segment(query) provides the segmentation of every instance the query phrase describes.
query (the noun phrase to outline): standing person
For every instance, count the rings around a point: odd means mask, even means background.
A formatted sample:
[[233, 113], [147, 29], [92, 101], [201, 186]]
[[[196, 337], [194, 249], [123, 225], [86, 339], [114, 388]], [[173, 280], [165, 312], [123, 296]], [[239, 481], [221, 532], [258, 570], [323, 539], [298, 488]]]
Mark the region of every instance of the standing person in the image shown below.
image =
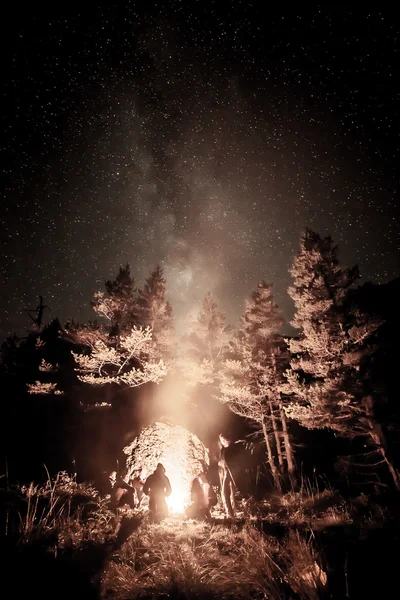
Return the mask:
[[222, 500], [226, 514], [228, 518], [234, 518], [236, 514], [235, 494], [236, 486], [230, 469], [227, 460], [227, 449], [231, 443], [226, 437], [221, 434], [219, 435], [220, 449], [220, 453], [218, 462], [220, 483], [220, 489]]
[[200, 476], [193, 479], [191, 487], [191, 504], [187, 508], [185, 512], [188, 517], [192, 519], [203, 520], [206, 518], [208, 509], [208, 499], [205, 497], [203, 488], [200, 480]]
[[216, 495], [208, 480], [207, 476], [203, 471], [192, 481], [191, 492], [191, 504], [186, 510], [186, 514], [189, 518], [201, 520], [211, 520], [211, 513], [210, 511], [211, 507], [216, 505], [217, 501]]
[[165, 467], [160, 463], [158, 463], [156, 469], [146, 480], [143, 487], [143, 493], [149, 496], [149, 512], [152, 519], [158, 521], [164, 518], [168, 515], [168, 507], [165, 498], [171, 495], [172, 491], [171, 485], [169, 480], [165, 473]]
[[204, 497], [205, 511], [205, 518], [210, 520], [211, 516], [211, 507], [215, 506], [217, 502], [217, 497], [214, 490], [209, 481], [206, 472], [201, 472], [198, 476], [198, 480], [202, 489], [203, 499]]

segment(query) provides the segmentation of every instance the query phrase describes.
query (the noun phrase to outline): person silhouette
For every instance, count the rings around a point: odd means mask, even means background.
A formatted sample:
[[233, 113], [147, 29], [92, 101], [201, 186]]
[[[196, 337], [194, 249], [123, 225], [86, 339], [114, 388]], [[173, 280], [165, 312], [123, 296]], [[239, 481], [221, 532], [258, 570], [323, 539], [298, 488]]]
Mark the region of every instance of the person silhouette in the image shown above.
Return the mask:
[[122, 506], [127, 505], [134, 510], [135, 506], [135, 488], [128, 484], [126, 480], [127, 478], [127, 473], [126, 471], [122, 474], [115, 472], [115, 481], [111, 491], [111, 507], [114, 512], [117, 512], [117, 508], [121, 508]]
[[235, 494], [236, 486], [230, 469], [227, 460], [226, 452], [231, 443], [226, 437], [221, 434], [219, 435], [220, 449], [220, 454], [218, 463], [220, 483], [220, 489], [222, 500], [226, 514], [228, 518], [234, 518], [236, 514]]
[[146, 480], [143, 487], [143, 493], [149, 497], [149, 510], [150, 518], [155, 521], [159, 521], [168, 516], [168, 508], [165, 498], [171, 495], [172, 491], [171, 485], [169, 480], [165, 473], [166, 471], [164, 466], [160, 463], [158, 463], [156, 469]]
[[210, 509], [213, 506], [217, 503], [217, 497], [204, 472], [202, 472], [192, 481], [191, 492], [191, 505], [186, 509], [186, 513], [189, 518], [201, 520], [207, 520], [211, 518]]
[[139, 508], [144, 494], [143, 491], [144, 484], [143, 477], [144, 473], [142, 468], [139, 468], [134, 474], [134, 476], [130, 482], [130, 483], [135, 490], [136, 492], [136, 498], [135, 502], [136, 508]]

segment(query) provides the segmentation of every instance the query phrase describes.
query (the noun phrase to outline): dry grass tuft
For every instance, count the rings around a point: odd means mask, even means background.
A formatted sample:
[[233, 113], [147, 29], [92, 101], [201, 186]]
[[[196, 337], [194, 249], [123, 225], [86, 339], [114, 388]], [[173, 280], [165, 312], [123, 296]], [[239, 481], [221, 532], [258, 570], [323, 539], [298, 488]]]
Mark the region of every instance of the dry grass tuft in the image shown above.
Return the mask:
[[302, 480], [300, 490], [293, 490], [281, 495], [272, 495], [264, 501], [251, 505], [248, 510], [252, 515], [250, 519], [258, 518], [273, 523], [289, 527], [302, 527], [317, 530], [336, 525], [349, 525], [354, 521], [351, 507], [340, 494], [331, 488], [320, 490], [317, 485], [313, 486], [309, 481]]
[[41, 541], [51, 540], [51, 547], [55, 553], [66, 548], [78, 548], [86, 542], [91, 543], [106, 543], [114, 539], [119, 520], [107, 507], [106, 502], [98, 497], [98, 492], [91, 484], [79, 483], [65, 472], [59, 472], [53, 481], [49, 477], [47, 482], [43, 485], [37, 485], [21, 486], [3, 493], [3, 500], [1, 508], [4, 527], [3, 533], [7, 536], [18, 538], [18, 544], [28, 544]]

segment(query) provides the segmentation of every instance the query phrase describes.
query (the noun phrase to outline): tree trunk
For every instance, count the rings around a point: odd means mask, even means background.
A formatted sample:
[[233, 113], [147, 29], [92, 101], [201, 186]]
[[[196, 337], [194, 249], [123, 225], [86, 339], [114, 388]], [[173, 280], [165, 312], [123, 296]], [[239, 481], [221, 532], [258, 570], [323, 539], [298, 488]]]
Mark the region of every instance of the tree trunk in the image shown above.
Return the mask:
[[287, 421], [286, 416], [281, 399], [279, 401], [280, 417], [281, 417], [282, 429], [284, 445], [286, 454], [286, 458], [288, 467], [288, 472], [291, 479], [294, 478], [294, 474], [295, 470], [292, 447], [291, 445], [290, 438], [287, 426]]
[[374, 423], [369, 419], [369, 423], [371, 430], [370, 435], [373, 440], [378, 447], [380, 454], [381, 452], [382, 457], [386, 464], [393, 479], [394, 484], [397, 491], [400, 491], [400, 475], [394, 465], [390, 455], [386, 438], [382, 428], [378, 423]]
[[271, 400], [269, 403], [272, 427], [275, 440], [276, 448], [277, 455], [278, 459], [279, 468], [282, 474], [284, 473], [284, 462], [282, 452], [280, 433], [278, 429], [278, 422], [274, 412], [273, 402]]
[[267, 450], [268, 461], [270, 465], [271, 472], [275, 485], [278, 490], [281, 490], [280, 480], [278, 471], [276, 467], [268, 434], [266, 421], [266, 417], [263, 415], [262, 422], [262, 427], [265, 441]]
[[400, 492], [400, 475], [395, 466], [389, 449], [389, 445], [386, 436], [382, 427], [376, 420], [374, 414], [374, 400], [372, 396], [367, 396], [364, 400], [364, 404], [366, 408], [367, 417], [367, 421], [370, 429], [369, 433], [381, 454], [383, 459], [386, 463], [393, 480], [396, 490]]

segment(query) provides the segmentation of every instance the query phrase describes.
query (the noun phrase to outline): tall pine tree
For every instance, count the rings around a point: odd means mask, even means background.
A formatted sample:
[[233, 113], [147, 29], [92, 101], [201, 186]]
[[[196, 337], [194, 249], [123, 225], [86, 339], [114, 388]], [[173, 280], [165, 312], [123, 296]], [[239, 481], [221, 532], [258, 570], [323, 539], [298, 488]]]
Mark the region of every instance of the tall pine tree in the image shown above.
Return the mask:
[[253, 292], [250, 299], [246, 300], [245, 310], [241, 320], [241, 327], [232, 344], [233, 360], [227, 360], [221, 378], [221, 401], [227, 403], [234, 413], [257, 422], [261, 427], [266, 445], [269, 465], [276, 487], [280, 487], [282, 474], [287, 470], [292, 478], [294, 471], [293, 454], [287, 424], [286, 415], [283, 410], [281, 391], [288, 358], [285, 344], [279, 332], [284, 322], [280, 311], [273, 298], [271, 285], [262, 280]]
[[198, 315], [189, 324], [189, 332], [183, 336], [179, 360], [179, 365], [186, 380], [193, 386], [197, 384], [213, 384], [218, 375], [219, 369], [225, 358], [231, 335], [231, 327], [226, 324], [226, 318], [224, 312], [220, 309], [216, 300], [212, 294], [208, 293], [205, 297]]
[[138, 291], [137, 307], [138, 317], [142, 326], [151, 328], [153, 336], [154, 343], [161, 357], [171, 357], [174, 352], [175, 346], [175, 341], [172, 308], [166, 297], [166, 281], [163, 275], [163, 269], [158, 264], [146, 280], [144, 287]]
[[126, 333], [136, 326], [142, 325], [139, 320], [136, 291], [133, 279], [130, 272], [130, 265], [126, 264], [125, 266], [121, 266], [115, 280], [107, 280], [105, 283], [106, 292], [96, 292], [91, 303], [92, 307], [99, 317], [104, 317], [108, 323], [108, 332], [110, 336], [117, 336], [123, 333]]
[[370, 388], [368, 372], [362, 369], [372, 348], [371, 339], [380, 324], [376, 319], [360, 312], [348, 300], [356, 285], [358, 274], [357, 268], [344, 268], [339, 264], [337, 247], [329, 236], [324, 238], [307, 228], [301, 239], [301, 245], [291, 270], [294, 281], [288, 292], [294, 301], [296, 310], [292, 325], [300, 330], [298, 338], [290, 339], [290, 348], [293, 358], [287, 375], [288, 383], [287, 390], [297, 398], [287, 409], [288, 414], [308, 428], [328, 428], [347, 438], [361, 437], [365, 443], [369, 442], [387, 465], [397, 489], [400, 489], [400, 478], [391, 458], [385, 429], [376, 417], [375, 410], [378, 399]]

